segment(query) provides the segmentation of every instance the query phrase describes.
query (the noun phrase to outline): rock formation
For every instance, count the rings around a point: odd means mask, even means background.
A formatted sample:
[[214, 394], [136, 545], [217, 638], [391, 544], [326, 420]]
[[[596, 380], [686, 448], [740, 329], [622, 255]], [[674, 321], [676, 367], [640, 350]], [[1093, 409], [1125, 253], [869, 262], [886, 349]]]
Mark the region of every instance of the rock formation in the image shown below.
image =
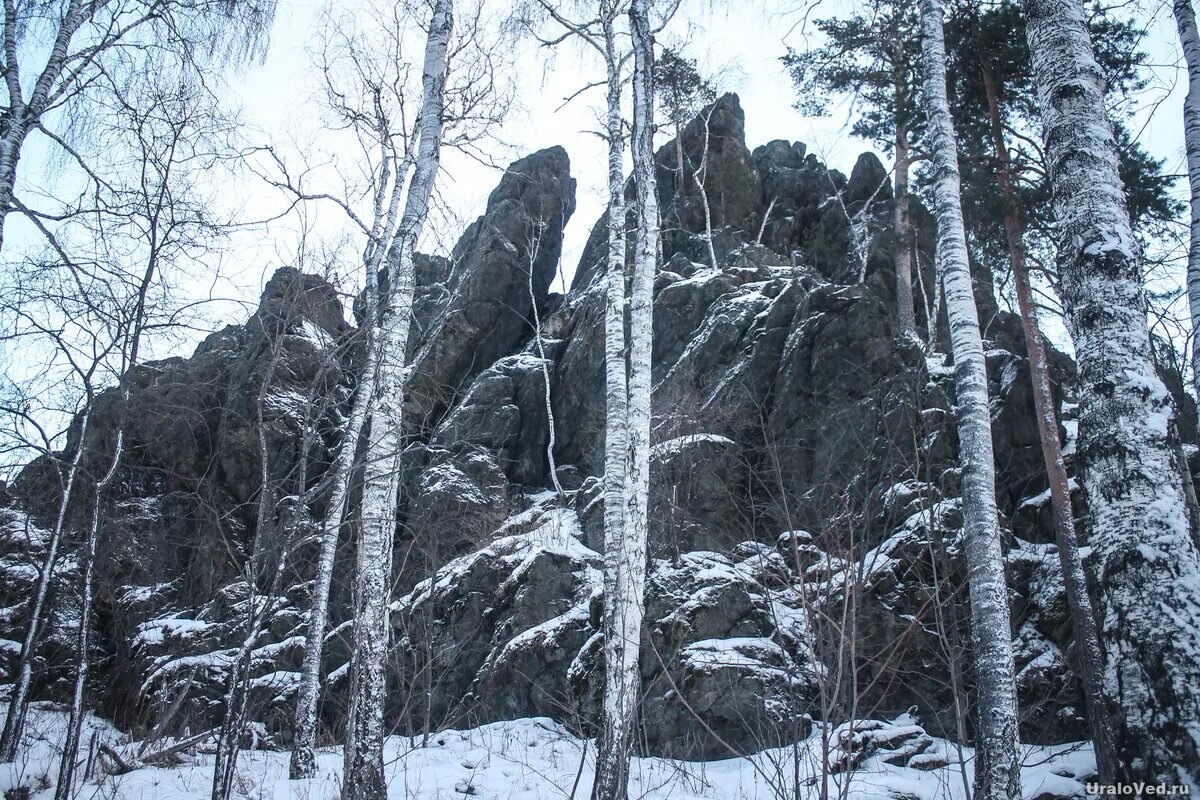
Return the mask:
[[[890, 182], [878, 158], [862, 155], [848, 178], [820, 163], [802, 144], [778, 141], [748, 150], [738, 98], [729, 94], [684, 129], [684, 153], [694, 165], [709, 148], [705, 186], [712, 214], [712, 261], [698, 189], [690, 184], [681, 208], [673, 142], [659, 153], [659, 185], [664, 218], [662, 265], [655, 287], [653, 499], [641, 744], [648, 752], [713, 757], [774, 745], [806, 733], [811, 721], [913, 714], [936, 736], [970, 737], [969, 657], [959, 537], [953, 380], [945, 360], [896, 335], [892, 307]], [[598, 698], [603, 401], [603, 223], [594, 229], [566, 297], [548, 294], [575, 201], [566, 151], [553, 147], [513, 163], [448, 258], [420, 258], [404, 481], [397, 540], [391, 720], [408, 731], [541, 714], [587, 732]], [[279, 567], [287, 575], [253, 657], [253, 711], [279, 743], [286, 741], [313, 552], [303, 537], [323, 501], [321, 478], [338, 438], [358, 354], [338, 296], [324, 280], [283, 268], [271, 278], [251, 319], [209, 336], [192, 355], [144, 365], [133, 371], [127, 458], [103, 511], [96, 692], [104, 712], [126, 727], [151, 726], [182, 686], [189, 694], [175, 725], [196, 728], [216, 718], [226, 668], [252, 596], [265, 588], [264, 571]], [[1086, 738], [1078, 686], [1068, 667], [1070, 634], [1049, 521], [1020, 326], [981, 288], [988, 311], [994, 431], [1009, 562], [1025, 738], [1045, 743]], [[45, 458], [28, 466], [8, 490], [13, 503], [0, 511], [0, 636], [16, 641], [44, 525], [56, 502], [53, 465]], [[342, 718], [352, 526], [348, 525], [337, 577], [323, 719], [336, 735]], [[110, 390], [99, 402], [84, 461], [105, 464], [120, 395]], [[70, 622], [71, 590], [61, 588], [44, 661], [54, 665]], [[550, 376], [562, 497], [551, 490], [543, 365]], [[281, 502], [259, 514], [264, 460]], [[1054, 378], [1068, 394], [1072, 362], [1055, 353]], [[40, 672], [42, 693], [61, 691], [54, 668]], [[286, 540], [297, 544], [283, 564], [271, 560]], [[928, 255], [931, 236], [925, 221], [917, 239]]]

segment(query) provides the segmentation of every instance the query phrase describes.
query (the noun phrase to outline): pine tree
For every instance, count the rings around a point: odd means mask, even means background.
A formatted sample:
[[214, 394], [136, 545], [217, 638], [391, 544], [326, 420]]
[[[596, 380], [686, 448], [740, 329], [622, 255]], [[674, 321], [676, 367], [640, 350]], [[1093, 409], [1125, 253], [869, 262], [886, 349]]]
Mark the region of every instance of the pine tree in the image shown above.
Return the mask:
[[1080, 553], [1067, 471], [1060, 441], [1045, 342], [1042, 337], [1027, 261], [1024, 218], [1017, 197], [1017, 183], [1006, 134], [1001, 99], [1003, 88], [995, 76], [990, 44], [981, 34], [977, 9], [971, 9], [968, 15], [974, 23], [973, 51], [987, 103], [987, 121], [993, 149], [987, 168], [979, 169], [977, 173], [989, 172], [999, 190], [999, 210], [1003, 221], [1008, 257], [1023, 327], [1030, 369], [1037, 426], [1049, 487], [1053, 522], [1075, 641], [1074, 654], [1075, 668], [1083, 687], [1099, 775], [1103, 781], [1112, 781], [1115, 744], [1102, 677], [1101, 651], [1095, 617]]
[[923, 84], [932, 163], [934, 211], [938, 228], [936, 255], [944, 287], [955, 373], [962, 487], [964, 552], [969, 576], [972, 641], [977, 696], [976, 775], [975, 797], [987, 800], [1014, 800], [1021, 796], [1015, 673], [1008, 599], [995, 490], [995, 473], [985, 360], [971, 276], [961, 205], [960, 184], [954, 128], [947, 98], [945, 44], [940, 0], [921, 0], [921, 37], [925, 71]]
[[[1024, 28], [1024, 12], [1015, 0], [965, 6], [946, 21], [952, 111], [955, 116], [963, 185], [964, 216], [973, 256], [986, 271], [1001, 277], [1009, 270], [1011, 258], [1006, 219], [1006, 199], [997, 189], [999, 167], [992, 118], [998, 115], [1006, 138], [1008, 166], [1017, 205], [1021, 212], [1025, 245], [1031, 259], [1053, 267], [1055, 224], [1044, 154], [1035, 143], [1041, 125], [1027, 43], [1010, 32]], [[1143, 31], [1134, 20], [1121, 19], [1111, 10], [1092, 6], [1087, 21], [1108, 92], [1122, 99], [1109, 107], [1123, 116], [1112, 119], [1119, 144], [1120, 171], [1136, 236], [1149, 242], [1160, 239], [1181, 210], [1172, 193], [1173, 177], [1164, 174], [1163, 163], [1155, 159], [1133, 137], [1125, 123], [1145, 85], [1149, 55], [1139, 48]], [[1050, 268], [1048, 290], [1056, 291], [1057, 278]]]
[[913, 237], [910, 208], [909, 181], [922, 121], [916, 107], [916, 59], [911, 47], [916, 42], [917, 20], [914, 6], [900, 3], [888, 3], [848, 18], [817, 20], [816, 25], [829, 42], [826, 46], [799, 53], [791, 49], [783, 59], [800, 98], [795, 107], [808, 114], [826, 114], [829, 96], [853, 95], [857, 114], [851, 132], [880, 146], [894, 157], [895, 205], [894, 209], [896, 316], [901, 335], [916, 335], [913, 287]]
[[1200, 555], [1187, 518], [1171, 398], [1153, 366], [1139, 255], [1120, 177], [1116, 137], [1105, 113], [1103, 73], [1095, 57], [1083, 7], [1078, 0], [1026, 0], [1024, 8], [1058, 228], [1058, 267], [1062, 297], [1078, 363], [1080, 395], [1078, 455], [1091, 515], [1091, 545], [1097, 562], [1102, 641], [1105, 645], [1105, 683], [1116, 704], [1118, 779], [1200, 783], [1200, 629]]
[[705, 107], [716, 100], [716, 92], [708, 81], [700, 74], [695, 60], [687, 58], [672, 48], [663, 47], [658, 55], [655, 65], [655, 89], [658, 106], [666, 122], [674, 132], [678, 192], [677, 211], [681, 225], [687, 205], [687, 183], [689, 170], [684, 153], [682, 131], [685, 124]]

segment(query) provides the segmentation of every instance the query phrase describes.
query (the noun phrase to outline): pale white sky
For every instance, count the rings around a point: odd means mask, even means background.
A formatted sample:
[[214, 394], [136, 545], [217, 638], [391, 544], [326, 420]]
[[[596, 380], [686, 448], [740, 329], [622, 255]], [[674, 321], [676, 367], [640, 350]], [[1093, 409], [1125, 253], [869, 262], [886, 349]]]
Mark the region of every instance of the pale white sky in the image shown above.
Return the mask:
[[[802, 141], [830, 166], [847, 172], [859, 154], [871, 146], [848, 135], [847, 102], [833, 108], [830, 118], [806, 118], [793, 109], [794, 92], [779, 60], [788, 43], [803, 50], [802, 32], [794, 28], [798, 15], [773, 4], [799, 0], [776, 0], [740, 5], [684, 0], [683, 9], [662, 38], [669, 43], [687, 40], [686, 52], [709, 71], [730, 67], [722, 88], [739, 93], [746, 114], [747, 142], [751, 148], [775, 138]], [[603, 96], [596, 91], [560, 109], [563, 98], [602, 75], [601, 65], [580, 47], [561, 49], [554, 58], [530, 40], [513, 54], [517, 102], [498, 135], [510, 147], [496, 157], [502, 164], [535, 150], [558, 144], [567, 148], [578, 184], [577, 210], [568, 227], [562, 268], [569, 284], [585, 239], [604, 207], [605, 145], [594, 133]], [[248, 126], [247, 144], [275, 144], [297, 168], [305, 157], [340, 147], [337, 138], [322, 132], [318, 93], [319, 81], [311, 54], [321, 0], [282, 0], [267, 61], [228, 78], [231, 101], [240, 106]], [[301, 219], [297, 216], [235, 235], [223, 252], [212, 255], [213, 271], [198, 270], [193, 284], [183, 294], [224, 299], [207, 306], [202, 328], [183, 337], [198, 340], [208, 330], [243, 321], [256, 304], [262, 285], [278, 266], [294, 264]], [[1178, 67], [1179, 51], [1169, 6], [1144, 6], [1149, 34], [1144, 44], [1156, 66], [1153, 84], [1139, 113], [1140, 141], [1174, 173], [1184, 173], [1181, 107], [1186, 80]], [[451, 152], [444, 157], [438, 192], [458, 219], [439, 223], [427, 236], [422, 249], [446, 253], [469, 221], [479, 214], [500, 173]], [[249, 173], [220, 186], [221, 201], [248, 218], [264, 218], [281, 210], [284, 199]], [[355, 232], [340, 210], [330, 204], [308, 204], [303, 221], [328, 240]], [[37, 164], [45, 159], [36, 147], [24, 156], [25, 179], [52, 193], [63, 173], [41, 171]], [[42, 361], [0, 348], [0, 368], [41, 371]], [[341, 273], [358, 281], [360, 236], [344, 252]], [[188, 354], [190, 343], [177, 340], [156, 342], [146, 357]], [[812, 17], [836, 16], [850, 0], [826, 0]], [[367, 24], [379, 10], [368, 0], [348, 0], [340, 6], [355, 5]], [[10, 220], [9, 242], [30, 235], [16, 218]], [[1060, 325], [1046, 327], [1060, 345], [1067, 345]], [[354, 162], [346, 151], [342, 168], [350, 173]], [[1186, 192], [1186, 182], [1180, 181], [1176, 191]], [[487, 0], [503, 10], [502, 0]]]
[[[729, 69], [723, 88], [739, 93], [745, 113], [749, 147], [777, 138], [800, 140], [832, 166], [847, 172], [859, 153], [871, 146], [848, 135], [847, 106], [835, 107], [829, 118], [806, 118], [792, 107], [796, 95], [778, 59], [789, 45], [803, 47], [803, 32], [794, 26], [800, 15], [775, 0], [764, 3], [709, 4], [687, 0], [663, 38], [688, 41], [686, 51], [709, 70]], [[578, 47], [561, 48], [551, 61], [545, 49], [530, 41], [517, 53], [515, 67], [517, 101], [499, 136], [512, 147], [510, 159], [558, 143], [568, 150], [578, 185], [578, 208], [567, 230], [563, 268], [570, 277], [588, 233], [603, 209], [605, 144], [593, 134], [602, 93], [596, 90], [560, 109], [561, 100], [584, 83], [602, 77], [601, 65]], [[317, 80], [310, 53], [321, 0], [282, 0], [266, 64], [251, 68], [231, 82], [249, 123], [269, 139], [305, 141], [320, 138], [316, 106]], [[1145, 100], [1143, 141], [1157, 157], [1168, 159], [1168, 170], [1183, 172], [1181, 73], [1176, 70], [1178, 47], [1169, 8], [1158, 5], [1147, 12], [1149, 30], [1146, 45], [1158, 67], [1152, 96]], [[460, 155], [447, 154], [439, 188], [447, 203], [467, 222], [480, 212], [499, 175]], [[278, 243], [260, 235], [239, 247], [244, 264], [231, 271], [244, 291], [254, 292], [280, 259]], [[317, 228], [331, 233], [343, 224], [336, 208], [309, 209], [318, 219]], [[266, 209], [272, 202], [259, 187], [246, 185], [236, 189]], [[425, 244], [430, 249], [449, 249], [461, 228], [451, 232]], [[836, 15], [846, 0], [827, 0], [813, 17]], [[361, 3], [369, 16], [370, 3]], [[276, 225], [273, 231], [288, 239]]]
[[[721, 88], [739, 93], [746, 116], [747, 138], [750, 148], [775, 138], [805, 141], [811, 150], [846, 171], [866, 145], [845, 135], [845, 118], [807, 119], [792, 108], [795, 95], [778, 59], [786, 51], [781, 36], [790, 23], [785, 16], [764, 13], [761, 7], [711, 9], [688, 2], [664, 35], [666, 41], [688, 40], [685, 50], [709, 70], [726, 72]], [[577, 184], [577, 209], [568, 227], [563, 267], [569, 280], [590, 229], [603, 211], [605, 185], [605, 143], [595, 135], [602, 90], [594, 90], [562, 108], [562, 100], [583, 84], [603, 77], [602, 65], [581, 47], [566, 45], [553, 55], [530, 40], [516, 54], [517, 101], [499, 135], [512, 149], [503, 162], [555, 144], [566, 147]], [[282, 4], [269, 55], [264, 66], [248, 69], [233, 84], [248, 121], [264, 135], [278, 140], [320, 138], [315, 108], [318, 85], [309, 54], [321, 4], [318, 0], [285, 0]], [[458, 154], [446, 154], [438, 190], [465, 223], [480, 213], [500, 174]], [[235, 270], [245, 289], [268, 276], [275, 257], [268, 242], [259, 237], [250, 247], [256, 264]], [[328, 206], [315, 208], [321, 231], [340, 226], [340, 211]], [[274, 201], [253, 186], [241, 186], [253, 207], [266, 209]], [[461, 230], [461, 224], [447, 240], [425, 242], [429, 249], [448, 248]]]
[[[721, 88], [739, 93], [746, 115], [747, 143], [751, 148], [775, 138], [799, 140], [831, 166], [847, 172], [859, 154], [872, 146], [849, 135], [848, 104], [835, 105], [829, 118], [806, 118], [792, 107], [796, 96], [779, 60], [789, 44], [803, 50], [805, 42], [794, 0], [725, 4], [686, 0], [661, 40], [674, 44], [686, 39], [685, 51], [708, 72], [724, 72]], [[605, 144], [595, 134], [602, 93], [596, 89], [562, 108], [562, 100], [585, 83], [602, 78], [602, 66], [585, 48], [568, 44], [551, 53], [529, 40], [513, 54], [516, 103], [498, 133], [508, 149], [496, 148], [498, 162], [506, 163], [532, 151], [557, 144], [566, 147], [577, 184], [577, 209], [568, 227], [562, 267], [568, 283], [588, 234], [603, 209], [605, 187]], [[228, 79], [231, 103], [241, 106], [248, 144], [274, 144], [295, 169], [317, 152], [339, 151], [339, 140], [321, 128], [320, 82], [312, 53], [323, 0], [281, 0], [268, 56], [263, 64], [246, 67]], [[204, 275], [195, 292], [233, 299], [237, 304], [216, 304], [208, 310], [214, 325], [241, 321], [276, 267], [293, 263], [302, 219], [296, 214], [271, 226], [237, 234], [219, 258], [219, 279], [214, 282]], [[1142, 141], [1156, 156], [1168, 159], [1167, 170], [1183, 173], [1182, 110], [1183, 84], [1177, 67], [1178, 47], [1169, 6], [1146, 6], [1149, 33], [1145, 45], [1157, 66], [1154, 85], [1144, 99]], [[457, 218], [430, 227], [422, 249], [447, 252], [468, 222], [480, 213], [500, 174], [455, 152], [444, 155], [438, 193]], [[284, 198], [249, 173], [221, 188], [222, 199], [246, 218], [267, 218], [285, 206]], [[327, 240], [355, 232], [340, 210], [329, 204], [308, 203], [303, 221]], [[345, 0], [338, 7], [356, 9], [364, 25], [379, 14], [378, 5], [368, 0]], [[837, 16], [853, 0], [824, 0], [811, 17]], [[345, 252], [344, 275], [356, 275], [361, 236]], [[509, 5], [501, 0], [485, 0], [502, 19]]]

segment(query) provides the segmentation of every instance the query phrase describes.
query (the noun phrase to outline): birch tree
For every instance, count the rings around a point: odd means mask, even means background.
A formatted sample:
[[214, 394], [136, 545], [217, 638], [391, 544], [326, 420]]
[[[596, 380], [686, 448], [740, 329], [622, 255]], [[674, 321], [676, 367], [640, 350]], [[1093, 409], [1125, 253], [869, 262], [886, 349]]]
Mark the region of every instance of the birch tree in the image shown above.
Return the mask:
[[943, 283], [955, 373], [962, 487], [964, 553], [968, 568], [973, 652], [978, 712], [975, 797], [1014, 800], [1021, 796], [1015, 675], [1010, 617], [995, 491], [995, 473], [984, 353], [971, 279], [962, 213], [957, 149], [946, 89], [946, 65], [941, 0], [921, 0], [921, 38], [925, 72], [923, 85], [932, 163], [934, 211], [938, 228], [936, 254]]
[[1091, 545], [1097, 563], [1101, 636], [1105, 644], [1104, 680], [1116, 706], [1117, 779], [1181, 782], [1200, 787], [1200, 579], [1200, 555], [1186, 515], [1183, 481], [1171, 399], [1153, 367], [1139, 255], [1124, 197], [1113, 130], [1104, 112], [1104, 82], [1093, 53], [1084, 10], [1078, 0], [1026, 0], [1024, 7], [1059, 233], [1058, 266], [1062, 297], [1078, 363], [1080, 395], [1078, 454], [1090, 511]]
[[[1174, 0], [1173, 9], [1188, 76], [1188, 89], [1183, 106], [1184, 128], [1190, 195], [1190, 243], [1187, 263], [1186, 284], [1193, 331], [1200, 330], [1200, 34], [1191, 0]], [[1193, 386], [1200, 392], [1200, 336], [1193, 334], [1192, 369]]]
[[153, 69], [156, 50], [169, 50], [193, 67], [261, 52], [275, 11], [275, 0], [239, 0], [217, 4], [203, 0], [96, 0], [53, 0], [47, 3], [15, 2], [4, 3], [4, 55], [0, 65], [5, 93], [0, 110], [0, 250], [8, 211], [12, 210], [20, 161], [27, 142], [35, 134], [72, 161], [80, 155], [65, 132], [81, 127], [62, 124], [64, 118], [90, 116], [90, 101], [122, 82], [117, 76], [135, 76]]
[[[327, 52], [323, 64], [328, 104], [341, 123], [356, 128], [365, 139], [374, 187], [371, 219], [359, 222], [368, 237], [363, 258], [364, 282], [362, 318], [359, 335], [363, 364], [335, 460], [328, 471], [329, 491], [320, 527], [318, 552], [306, 633], [306, 643], [296, 701], [294, 735], [289, 767], [292, 780], [315, 775], [315, 749], [321, 666], [329, 613], [329, 600], [340, 528], [346, 512], [351, 480], [369, 406], [374, 393], [379, 354], [378, 318], [379, 300], [378, 276], [393, 242], [404, 188], [412, 166], [412, 137], [396, 125], [403, 121], [404, 92], [395, 93], [395, 87], [402, 86], [401, 69], [397, 24], [390, 27], [390, 51], [384, 56], [362, 53], [347, 45], [343, 53], [357, 63], [353, 73], [364, 81], [351, 93], [340, 90], [333, 73], [336, 62]], [[359, 98], [367, 98], [365, 106], [358, 105]]]
[[347, 800], [381, 800], [387, 796], [383, 770], [384, 714], [390, 580], [399, 486], [405, 366], [415, 288], [415, 247], [422, 231], [439, 166], [449, 47], [453, 26], [452, 0], [436, 0], [428, 30], [422, 78], [423, 98], [418, 120], [418, 142], [413, 171], [388, 268], [388, 294], [382, 298], [379, 314], [379, 358], [376, 389], [368, 409], [369, 433], [363, 479], [362, 528], [358, 551], [355, 593], [355, 617], [350, 716], [346, 746], [343, 797]]
[[[602, 135], [607, 145], [607, 186], [604, 332], [606, 417], [603, 485], [605, 561], [603, 573], [605, 685], [593, 799], [626, 798], [628, 760], [632, 737], [632, 714], [641, 680], [630, 689], [626, 672], [619, 671], [628, 658], [629, 643], [612, 633], [620, 621], [616, 598], [626, 596], [629, 576], [623, 564], [630, 525], [630, 366], [627, 353], [626, 230], [625, 180], [623, 168], [624, 146], [624, 121], [621, 108], [624, 66], [629, 54], [621, 42], [620, 21], [630, 9], [626, 0], [599, 0], [596, 16], [580, 20], [570, 19], [560, 7], [547, 0], [537, 0], [540, 7], [564, 32], [559, 37], [539, 38], [543, 45], [554, 46], [568, 38], [577, 38], [601, 56], [605, 66], [605, 80], [581, 88], [605, 87], [604, 129]], [[637, 642], [633, 643], [633, 663], [636, 668]]]
[[1076, 520], [1072, 506], [1070, 486], [1058, 430], [1059, 425], [1054, 403], [1046, 346], [1040, 328], [1037, 305], [1027, 263], [1024, 220], [1017, 194], [1017, 171], [1009, 152], [1001, 103], [1001, 89], [993, 66], [989, 48], [976, 23], [975, 54], [987, 101], [988, 125], [994, 157], [994, 180], [998, 188], [1010, 266], [1026, 343], [1037, 426], [1049, 488], [1053, 524], [1074, 636], [1074, 665], [1083, 687], [1099, 777], [1105, 781], [1112, 782], [1115, 743], [1102, 677], [1101, 651], [1093, 604], [1090, 597], [1076, 533]]
[[14, 760], [21, 742], [30, 696], [34, 658], [46, 626], [51, 585], [77, 484], [84, 455], [84, 446], [91, 424], [91, 414], [95, 397], [95, 381], [102, 362], [97, 358], [89, 362], [75, 358], [73, 348], [60, 333], [50, 328], [41, 328], [40, 332], [51, 336], [65, 355], [84, 390], [79, 411], [74, 418], [79, 420], [77, 440], [72, 451], [54, 456], [61, 486], [53, 524], [40, 567], [24, 636], [19, 653], [15, 679], [10, 694], [4, 728], [0, 736], [0, 762], [8, 763]]
[[629, 320], [628, 446], [624, 530], [618, 542], [606, 539], [605, 568], [613, 593], [606, 596], [602, 626], [605, 644], [605, 679], [593, 800], [624, 800], [628, 794], [628, 776], [641, 680], [639, 665], [647, 552], [651, 416], [651, 375], [653, 286], [659, 249], [659, 220], [653, 144], [654, 94], [654, 43], [647, 0], [632, 0], [628, 11], [633, 50], [633, 123], [631, 146], [635, 192], [635, 230]]
[[159, 317], [170, 309], [155, 307], [177, 271], [191, 268], [227, 231], [229, 225], [210, 214], [207, 198], [196, 191], [195, 178], [234, 158], [232, 150], [222, 143], [232, 126], [207, 92], [193, 83], [148, 74], [112, 97], [110, 126], [118, 127], [131, 138], [128, 155], [121, 158], [122, 181], [108, 183], [97, 208], [85, 217], [95, 243], [92, 249], [119, 259], [130, 254], [138, 256], [129, 267], [117, 263], [108, 272], [123, 292], [110, 314], [117, 359], [114, 369], [120, 400], [117, 424], [107, 463], [100, 461], [100, 474], [92, 476], [91, 509], [82, 552], [75, 678], [55, 797], [60, 800], [72, 797], [91, 661], [90, 650], [93, 615], [93, 577], [101, 534], [102, 510], [107, 492], [122, 466], [131, 387], [128, 373], [140, 364], [149, 325], [161, 324]]
[[[104, 385], [114, 383], [124, 392], [124, 375], [137, 364], [150, 328], [161, 336], [180, 325], [179, 309], [169, 298], [180, 274], [199, 275], [206, 269], [205, 257], [230, 226], [212, 212], [213, 196], [197, 177], [221, 174], [237, 157], [227, 141], [235, 126], [204, 87], [171, 69], [129, 78], [93, 106], [92, 131], [99, 145], [90, 162], [89, 188], [74, 200], [57, 198], [58, 206], [49, 212], [12, 198], [16, 210], [40, 232], [49, 263], [34, 267], [48, 282], [15, 293], [19, 336], [45, 338], [68, 365], [83, 400], [78, 412], [79, 430], [69, 462], [63, 465], [63, 493], [39, 575], [0, 747], [0, 758], [11, 759], [19, 746], [30, 688], [31, 666], [44, 631], [47, 601], [62, 539], [72, 525], [82, 524], [82, 583], [75, 686], [65, 748], [68, 755], [77, 748], [88, 668], [87, 638], [91, 622], [90, 580], [100, 520], [96, 508], [119, 467], [123, 451], [123, 420], [119, 418], [109, 464], [94, 464], [100, 453], [84, 451], [98, 444], [91, 439], [91, 404]], [[74, 492], [81, 482], [90, 482], [90, 491]], [[26, 343], [28, 352], [36, 352], [36, 344]], [[89, 497], [93, 511], [83, 513]]]

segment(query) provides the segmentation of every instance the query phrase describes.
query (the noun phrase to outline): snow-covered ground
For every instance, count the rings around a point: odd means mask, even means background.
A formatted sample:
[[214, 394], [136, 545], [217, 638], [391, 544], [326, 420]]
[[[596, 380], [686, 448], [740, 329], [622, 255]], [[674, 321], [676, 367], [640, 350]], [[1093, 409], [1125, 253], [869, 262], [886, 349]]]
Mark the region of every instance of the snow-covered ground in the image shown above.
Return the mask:
[[[595, 743], [578, 738], [548, 719], [525, 719], [436, 734], [423, 747], [420, 739], [389, 737], [385, 754], [391, 799], [426, 800], [472, 797], [517, 800], [589, 797]], [[654, 758], [635, 759], [629, 796], [649, 800], [764, 800], [791, 796], [794, 753], [800, 754], [802, 797], [819, 798], [822, 737], [817, 733], [798, 747], [768, 750], [751, 757], [708, 762], [691, 762]], [[963, 776], [954, 744], [928, 736], [908, 718], [873, 725], [855, 741], [871, 740], [871, 752], [850, 775], [830, 775], [829, 795], [851, 798], [964, 798]], [[144, 767], [125, 774], [89, 779], [77, 787], [77, 799], [198, 800], [209, 797], [212, 770], [210, 754], [196, 752], [172, 768]], [[342, 763], [340, 749], [328, 748], [319, 753], [319, 776], [308, 781], [287, 780], [287, 752], [251, 751], [241, 755], [233, 796], [258, 800], [334, 800], [338, 797]], [[52, 798], [65, 713], [38, 704], [30, 712], [27, 746], [14, 764], [0, 764], [0, 794], [16, 786], [33, 788], [32, 800]], [[1078, 781], [1092, 772], [1093, 759], [1088, 745], [1025, 748], [1024, 797], [1081, 795], [1084, 786]], [[92, 730], [131, 760], [137, 748], [104, 721], [90, 719], [82, 741], [89, 742]], [[895, 766], [889, 760], [929, 767]], [[919, 757], [912, 758], [911, 749], [924, 747]], [[848, 779], [845, 795], [837, 790]]]

